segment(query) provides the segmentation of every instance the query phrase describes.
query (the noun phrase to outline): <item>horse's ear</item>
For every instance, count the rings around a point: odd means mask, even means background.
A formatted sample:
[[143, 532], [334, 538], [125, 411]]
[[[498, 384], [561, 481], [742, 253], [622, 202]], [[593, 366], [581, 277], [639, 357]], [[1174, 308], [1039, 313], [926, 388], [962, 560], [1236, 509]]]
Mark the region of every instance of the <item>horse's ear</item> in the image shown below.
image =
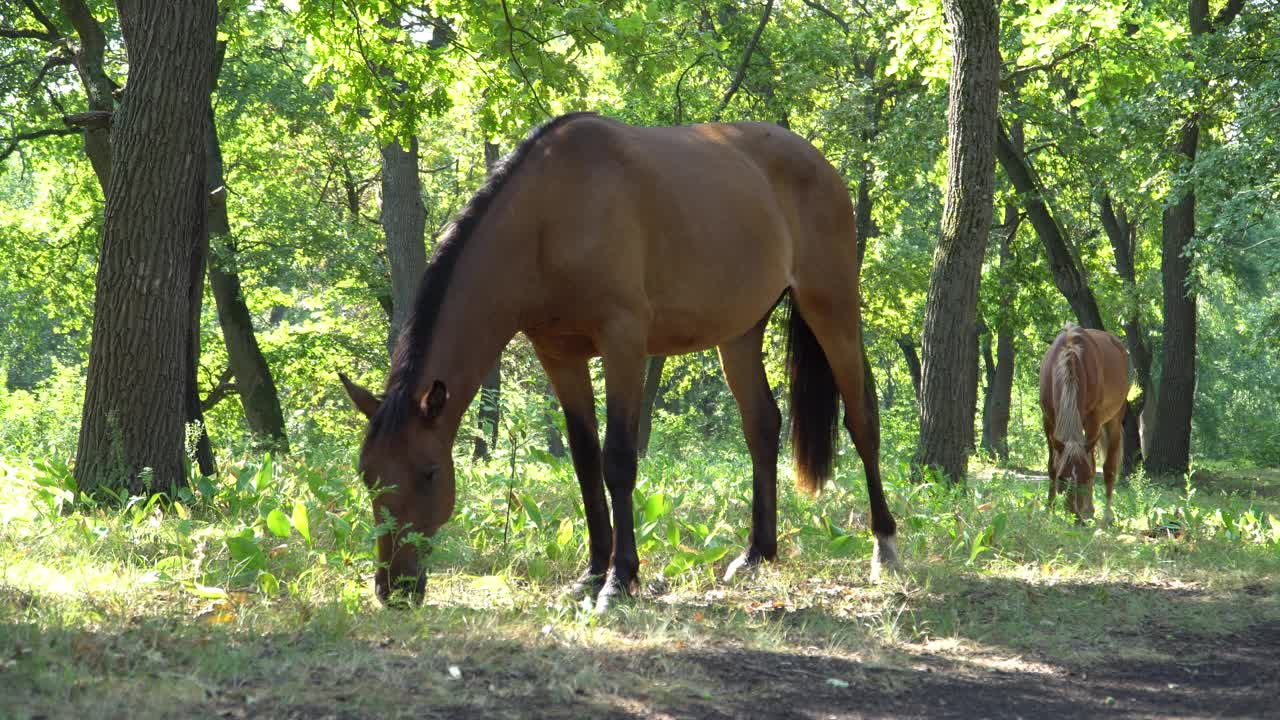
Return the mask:
[[367, 418], [371, 418], [377, 411], [381, 403], [369, 390], [352, 382], [345, 374], [340, 372], [338, 374], [344, 388], [358, 410], [362, 412]]
[[447, 389], [443, 382], [436, 380], [428, 393], [423, 396], [420, 405], [420, 410], [424, 418], [429, 421], [436, 419], [442, 412], [444, 406], [448, 400], [449, 394]]

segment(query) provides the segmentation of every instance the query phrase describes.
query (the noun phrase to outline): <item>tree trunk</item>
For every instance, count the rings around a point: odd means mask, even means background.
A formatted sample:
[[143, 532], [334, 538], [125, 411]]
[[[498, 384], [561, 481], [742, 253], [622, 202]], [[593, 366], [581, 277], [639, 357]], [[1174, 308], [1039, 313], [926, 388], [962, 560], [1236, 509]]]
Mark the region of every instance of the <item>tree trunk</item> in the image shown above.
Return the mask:
[[[1196, 324], [1197, 306], [1194, 288], [1190, 286], [1192, 259], [1187, 253], [1187, 247], [1195, 235], [1195, 195], [1192, 186], [1180, 186], [1174, 190], [1162, 218], [1163, 337], [1161, 386], [1157, 398], [1157, 424], [1145, 465], [1148, 474], [1156, 476], [1183, 475], [1189, 469], [1191, 425], [1193, 411], [1196, 373]], [[1194, 163], [1199, 139], [1199, 128], [1195, 119], [1189, 119], [1181, 130], [1178, 151], [1188, 164]]]
[[[478, 414], [478, 421], [481, 432], [475, 443], [473, 458], [486, 459], [490, 454], [489, 445], [496, 446], [501, 409], [501, 353], [483, 379], [479, 395], [480, 403]], [[497, 145], [486, 141], [484, 145], [484, 156], [486, 171], [490, 173], [499, 159], [499, 149]], [[486, 443], [486, 433], [489, 437]]]
[[1131, 401], [1124, 422], [1124, 453], [1123, 472], [1127, 475], [1141, 463], [1149, 448], [1149, 434], [1152, 427], [1155, 408], [1151, 371], [1152, 357], [1142, 325], [1136, 281], [1136, 225], [1130, 223], [1123, 207], [1116, 209], [1109, 194], [1104, 193], [1099, 201], [1100, 217], [1113, 249], [1115, 267], [1124, 285], [1125, 291], [1124, 330], [1131, 363], [1134, 367], [1140, 391], [1138, 396]]
[[913, 388], [918, 409], [920, 398], [921, 372], [921, 365], [914, 340], [908, 336], [902, 336], [896, 341], [904, 356], [904, 360], [907, 365]]
[[[1189, 245], [1195, 234], [1195, 187], [1190, 181], [1173, 188], [1166, 202], [1162, 220], [1163, 338], [1161, 386], [1157, 395], [1156, 423], [1145, 464], [1148, 474], [1160, 476], [1181, 475], [1187, 472], [1190, 462], [1190, 443], [1196, 375], [1196, 323], [1197, 307], [1195, 290], [1189, 283], [1192, 265]], [[1247, 5], [1241, 0], [1230, 0], [1211, 19], [1208, 0], [1190, 0], [1188, 4], [1188, 22], [1193, 41], [1198, 36], [1214, 33], [1230, 25]], [[1194, 113], [1184, 118], [1176, 151], [1182, 164], [1189, 168], [1195, 165], [1199, 139], [1199, 113]]]
[[[231, 371], [247, 424], [258, 445], [285, 450], [289, 447], [278, 393], [273, 376], [258, 344], [238, 273], [236, 246], [230, 234], [223, 161], [214, 113], [210, 107], [205, 146], [208, 183], [212, 191], [208, 217], [209, 231], [220, 251], [209, 267], [209, 279]], [[215, 82], [220, 69], [225, 43], [218, 43], [219, 60], [215, 67]]]
[[[111, 113], [115, 110], [111, 81], [104, 71], [104, 55], [107, 43], [104, 31], [83, 0], [60, 0], [59, 6], [76, 31], [79, 41], [74, 52], [74, 63], [86, 92], [87, 103], [89, 112]], [[105, 197], [110, 183], [112, 154], [111, 149], [111, 130], [109, 122], [87, 124], [84, 129], [84, 151], [91, 164]]]
[[1065, 234], [1046, 201], [1047, 192], [1032, 169], [1020, 146], [1000, 124], [997, 131], [996, 154], [1003, 169], [1020, 196], [1029, 218], [1045, 249], [1050, 270], [1056, 286], [1067, 300], [1081, 325], [1088, 328], [1105, 329], [1097, 303], [1084, 275], [1082, 268], [1073, 254]]
[[653, 412], [659, 395], [661, 379], [666, 357], [662, 356], [650, 356], [647, 365], [642, 400], [642, 410], [638, 438], [638, 448], [640, 456], [646, 455], [651, 437]]
[[934, 468], [953, 481], [964, 481], [973, 440], [977, 384], [976, 332], [975, 319], [982, 261], [990, 229], [994, 188], [994, 143], [997, 126], [997, 108], [1000, 61], [998, 12], [992, 0], [944, 0], [944, 11], [953, 35], [948, 121], [949, 131], [948, 179], [939, 241], [930, 278], [924, 322], [919, 444], [914, 463], [917, 468]]
[[140, 493], [183, 484], [185, 393], [189, 370], [190, 281], [195, 239], [204, 238], [207, 197], [204, 146], [218, 12], [213, 0], [175, 4], [119, 0], [118, 9], [130, 66], [128, 87], [113, 121], [111, 136], [112, 159], [102, 246], [97, 272], [92, 341], [75, 470], [79, 488], [86, 493], [105, 486]]
[[200, 474], [204, 476], [216, 475], [216, 465], [205, 421], [198, 384], [198, 372], [201, 350], [201, 320], [203, 305], [204, 281], [209, 250], [209, 236], [207, 230], [195, 238], [189, 264], [188, 286], [187, 347], [185, 387], [185, 422], [189, 432], [197, 432], [194, 453]]
[[236, 254], [233, 245], [229, 243], [209, 269], [210, 283], [214, 293], [220, 323], [231, 369], [246, 421], [252, 433], [267, 444], [282, 449], [289, 448], [277, 389], [272, 374], [258, 345], [235, 265]]
[[427, 264], [424, 236], [426, 215], [418, 169], [418, 139], [412, 138], [406, 151], [397, 140], [382, 147], [382, 204], [381, 221], [384, 229], [387, 255], [390, 267], [392, 292], [392, 315], [387, 342], [389, 355], [393, 353], [400, 330], [412, 309], [417, 286]]
[[1013, 344], [1013, 321], [1006, 314], [1013, 303], [1015, 292], [1008, 273], [1012, 252], [1012, 244], [1017, 232], [1020, 221], [1016, 207], [1011, 203], [1005, 203], [1000, 252], [1000, 267], [1007, 272], [1002, 274], [1003, 281], [1000, 316], [997, 320], [997, 346], [995, 358], [991, 358], [991, 339], [988, 335], [984, 345], [984, 354], [987, 364], [987, 390], [984, 400], [982, 449], [1002, 462], [1008, 461], [1008, 428], [1010, 417], [1015, 355]]
[[[855, 271], [859, 276], [869, 240], [879, 233], [873, 221], [873, 203], [871, 197], [871, 165], [864, 160], [862, 173], [859, 181], [855, 203], [856, 245], [858, 266]], [[867, 348], [865, 319], [860, 316], [860, 350], [863, 360], [865, 405], [870, 412], [876, 427], [879, 427], [880, 412], [877, 398], [875, 378]], [[869, 140], [873, 133], [869, 133], [865, 136]]]

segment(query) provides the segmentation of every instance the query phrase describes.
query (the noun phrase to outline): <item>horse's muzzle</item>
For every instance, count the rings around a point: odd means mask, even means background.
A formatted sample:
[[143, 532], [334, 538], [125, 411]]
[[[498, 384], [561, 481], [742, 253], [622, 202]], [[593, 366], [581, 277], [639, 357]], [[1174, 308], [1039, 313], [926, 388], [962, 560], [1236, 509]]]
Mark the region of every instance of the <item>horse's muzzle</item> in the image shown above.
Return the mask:
[[385, 568], [379, 568], [375, 574], [375, 591], [378, 598], [386, 607], [395, 608], [404, 608], [422, 604], [425, 594], [426, 575], [425, 570], [420, 570], [414, 575], [398, 575], [393, 583], [389, 571]]

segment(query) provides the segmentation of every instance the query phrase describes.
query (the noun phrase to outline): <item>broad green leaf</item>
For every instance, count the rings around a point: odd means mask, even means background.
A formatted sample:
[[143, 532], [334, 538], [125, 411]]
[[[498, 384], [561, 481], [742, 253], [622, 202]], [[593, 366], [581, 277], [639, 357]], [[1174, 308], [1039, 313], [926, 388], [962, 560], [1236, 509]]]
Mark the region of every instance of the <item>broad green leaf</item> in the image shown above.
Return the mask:
[[287, 538], [291, 532], [290, 522], [288, 517], [278, 509], [271, 510], [266, 519], [268, 529], [276, 536], [282, 538]]
[[309, 545], [312, 541], [309, 524], [308, 512], [305, 506], [301, 501], [296, 501], [293, 507], [292, 514], [292, 525], [305, 540]]

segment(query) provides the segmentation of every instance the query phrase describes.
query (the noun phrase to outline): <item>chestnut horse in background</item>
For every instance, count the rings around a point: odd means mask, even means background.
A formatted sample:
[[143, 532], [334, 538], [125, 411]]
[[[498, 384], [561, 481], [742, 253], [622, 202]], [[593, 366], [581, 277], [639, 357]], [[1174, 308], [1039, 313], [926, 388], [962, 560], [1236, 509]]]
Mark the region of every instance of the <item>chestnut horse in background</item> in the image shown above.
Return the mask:
[[1123, 421], [1126, 410], [1129, 381], [1127, 351], [1119, 339], [1104, 331], [1081, 328], [1069, 322], [1048, 349], [1040, 369], [1040, 402], [1043, 413], [1043, 424], [1049, 448], [1049, 486], [1048, 505], [1052, 510], [1061, 477], [1071, 478], [1073, 488], [1068, 497], [1078, 522], [1093, 516], [1093, 485], [1096, 468], [1095, 451], [1100, 436], [1104, 443], [1106, 455], [1103, 470], [1106, 492], [1106, 505], [1102, 525], [1110, 525], [1113, 520], [1112, 497], [1118, 467], [1122, 458]]
[[[875, 544], [871, 572], [896, 565], [895, 524], [882, 489], [874, 392], [864, 388], [855, 217], [845, 180], [808, 141], [776, 125], [749, 122], [640, 129], [585, 112], [558, 117], [533, 131], [494, 172], [444, 234], [418, 288], [415, 306], [399, 337], [382, 399], [342, 377], [348, 393], [369, 421], [358, 465], [372, 494], [375, 520], [393, 520], [397, 529], [377, 539], [376, 593], [385, 601], [394, 587], [421, 601], [426, 577], [410, 532], [430, 537], [451, 515], [456, 497], [452, 450], [463, 415], [487, 371], [516, 332], [527, 335], [561, 402], [585, 511], [591, 557], [578, 587], [597, 590], [597, 609], [635, 588], [639, 563], [633, 529], [633, 496], [646, 357], [718, 349], [723, 371], [739, 407], [753, 468], [751, 529], [747, 547], [726, 573], [776, 557], [776, 467], [781, 419], [763, 368], [762, 343], [768, 318], [781, 298], [790, 298], [788, 345], [793, 452], [798, 486], [816, 493], [832, 473], [840, 403], [866, 474]], [[601, 451], [588, 359], [602, 356], [606, 385], [606, 431]]]

